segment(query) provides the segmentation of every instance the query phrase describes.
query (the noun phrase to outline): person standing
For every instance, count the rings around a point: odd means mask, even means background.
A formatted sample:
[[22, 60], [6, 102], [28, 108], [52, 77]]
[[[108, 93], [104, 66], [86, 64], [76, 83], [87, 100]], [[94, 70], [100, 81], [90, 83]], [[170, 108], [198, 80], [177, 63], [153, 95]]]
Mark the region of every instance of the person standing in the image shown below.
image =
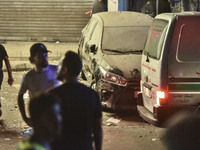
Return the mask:
[[[4, 60], [6, 67], [8, 74], [8, 81], [7, 81], [10, 86], [13, 84], [14, 80], [12, 76], [12, 71], [10, 63], [7, 52], [6, 51], [4, 46], [0, 44], [0, 90], [1, 88], [1, 87], [3, 80], [4, 75], [3, 77], [3, 69], [2, 71], [3, 63]], [[2, 115], [1, 104], [1, 98], [0, 101], [0, 116]]]
[[33, 126], [33, 134], [29, 139], [20, 141], [18, 144], [18, 150], [51, 150], [51, 148], [50, 144], [55, 138], [61, 134], [62, 126], [61, 122], [62, 122], [61, 112], [59, 102], [57, 98], [50, 95], [45, 94], [41, 94], [31, 99], [31, 100], [29, 104], [29, 111], [31, 118]]
[[27, 117], [25, 109], [24, 98], [23, 99], [24, 94], [28, 91], [30, 99], [36, 95], [41, 92], [44, 92], [49, 89], [55, 87], [59, 86], [59, 81], [56, 79], [57, 75], [57, 66], [53, 65], [49, 65], [48, 60], [48, 55], [47, 53], [49, 52], [44, 44], [40, 43], [34, 43], [30, 49], [30, 55], [29, 59], [32, 64], [34, 64], [34, 68], [29, 71], [24, 75], [22, 80], [21, 82], [21, 86], [18, 93], [18, 104], [20, 112], [24, 121], [30, 126], [31, 126], [31, 122], [30, 118]]
[[103, 12], [108, 11], [107, 0], [93, 0], [93, 8], [89, 11], [84, 14], [88, 15], [88, 13], [91, 17], [91, 15], [99, 12]]
[[167, 0], [170, 2], [171, 12], [176, 13], [186, 11], [197, 11], [198, 7], [198, 5], [195, 5], [195, 1], [196, 2], [200, 0]]
[[200, 0], [190, 0], [192, 4], [193, 8], [192, 10], [195, 11], [200, 11]]
[[60, 99], [61, 109], [63, 120], [63, 129], [62, 133], [61, 138], [56, 141], [52, 146], [56, 149], [63, 150], [67, 149], [74, 150], [93, 150], [93, 142], [94, 140], [95, 150], [102, 150], [102, 110], [100, 101], [97, 92], [83, 84], [79, 83], [77, 78], [82, 68], [82, 64], [79, 56], [75, 53], [69, 50], [65, 55], [60, 64], [57, 76], [57, 78], [64, 83], [48, 92], [56, 96]]

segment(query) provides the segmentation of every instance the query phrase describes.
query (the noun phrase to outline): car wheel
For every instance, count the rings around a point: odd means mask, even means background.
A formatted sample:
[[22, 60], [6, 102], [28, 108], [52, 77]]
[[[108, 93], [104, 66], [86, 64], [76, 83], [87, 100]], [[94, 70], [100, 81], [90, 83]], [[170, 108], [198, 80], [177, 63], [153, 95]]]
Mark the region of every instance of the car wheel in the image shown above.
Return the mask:
[[84, 73], [83, 72], [82, 70], [81, 73], [81, 77], [83, 80], [87, 80]]
[[93, 80], [90, 86], [92, 89], [96, 91], [96, 82], [97, 81]]

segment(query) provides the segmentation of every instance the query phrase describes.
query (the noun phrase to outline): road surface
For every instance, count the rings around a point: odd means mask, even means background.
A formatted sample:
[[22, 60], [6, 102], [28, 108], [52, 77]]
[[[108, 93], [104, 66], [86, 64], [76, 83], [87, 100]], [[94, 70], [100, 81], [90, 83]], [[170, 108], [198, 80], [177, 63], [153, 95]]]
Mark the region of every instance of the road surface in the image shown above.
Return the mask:
[[[103, 141], [103, 150], [165, 150], [165, 149], [162, 143], [162, 136], [166, 129], [156, 127], [144, 122], [139, 116], [136, 110], [132, 111], [116, 112], [103, 112], [103, 130], [104, 134]], [[29, 128], [24, 122], [21, 117], [19, 111], [17, 104], [17, 94], [20, 84], [22, 76], [25, 72], [24, 71], [20, 72], [13, 72], [13, 76], [15, 80], [14, 85], [10, 87], [6, 82], [7, 80], [7, 72], [4, 72], [4, 79], [1, 92], [2, 105], [3, 114], [0, 120], [0, 150], [15, 150], [19, 141], [23, 139], [29, 137], [22, 137], [20, 133], [23, 129]], [[26, 105], [29, 100], [27, 96]]]

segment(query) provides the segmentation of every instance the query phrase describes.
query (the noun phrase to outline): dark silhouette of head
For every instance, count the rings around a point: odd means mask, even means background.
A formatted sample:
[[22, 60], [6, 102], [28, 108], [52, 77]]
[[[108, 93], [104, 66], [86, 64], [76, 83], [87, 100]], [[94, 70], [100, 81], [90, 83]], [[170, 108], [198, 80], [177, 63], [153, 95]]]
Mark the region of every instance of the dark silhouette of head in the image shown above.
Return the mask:
[[175, 117], [173, 118], [171, 126], [167, 129], [165, 135], [164, 133], [163, 139], [164, 143], [167, 148], [167, 150], [200, 150], [200, 116], [197, 114], [192, 114], [180, 113]]
[[32, 45], [30, 49], [30, 56], [33, 57], [39, 53], [47, 53], [51, 51], [47, 50], [46, 46], [44, 44], [40, 43], [36, 43]]
[[60, 108], [59, 101], [57, 98], [51, 95], [47, 94], [39, 94], [39, 95], [31, 99], [29, 105], [29, 111], [33, 126], [34, 130], [36, 133], [37, 134], [43, 132], [42, 134], [44, 134], [48, 136], [55, 136], [60, 135], [61, 131], [61, 126], [62, 128], [61, 122], [62, 120]]
[[62, 59], [59, 67], [60, 69], [58, 70], [58, 74], [57, 78], [60, 80], [61, 80], [66, 77], [77, 77], [81, 71], [82, 69], [82, 63], [80, 57], [76, 53], [72, 51], [69, 51], [65, 53], [65, 57], [63, 58]]

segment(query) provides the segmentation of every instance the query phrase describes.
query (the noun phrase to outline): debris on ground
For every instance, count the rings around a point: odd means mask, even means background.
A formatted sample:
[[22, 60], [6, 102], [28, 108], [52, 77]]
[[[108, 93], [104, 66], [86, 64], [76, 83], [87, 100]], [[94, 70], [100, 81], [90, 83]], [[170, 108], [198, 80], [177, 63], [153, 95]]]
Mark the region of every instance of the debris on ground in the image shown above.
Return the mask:
[[109, 126], [118, 124], [121, 120], [122, 119], [117, 119], [112, 117], [110, 118], [106, 121], [106, 125]]

